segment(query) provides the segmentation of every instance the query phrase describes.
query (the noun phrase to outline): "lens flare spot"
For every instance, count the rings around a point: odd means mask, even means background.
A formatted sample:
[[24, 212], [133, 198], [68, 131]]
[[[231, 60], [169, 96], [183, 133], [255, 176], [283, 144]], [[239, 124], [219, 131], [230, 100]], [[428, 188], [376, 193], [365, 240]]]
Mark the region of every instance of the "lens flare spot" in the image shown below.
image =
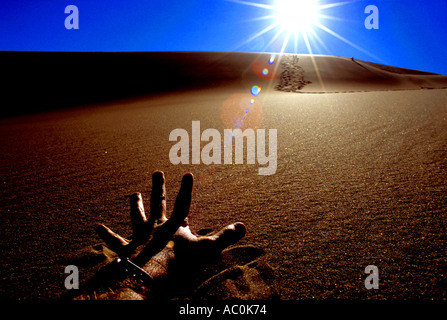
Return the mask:
[[260, 94], [262, 88], [258, 86], [257, 87], [256, 85], [252, 87], [251, 90], [251, 94], [256, 97], [257, 96]]
[[278, 71], [274, 68], [271, 66], [274, 60], [275, 59], [270, 56], [270, 55], [268, 56], [263, 56], [257, 59], [253, 62], [251, 67], [252, 70], [260, 79], [265, 80], [271, 81], [275, 80], [278, 76]]
[[276, 57], [276, 55], [275, 54], [272, 54], [268, 62], [271, 66], [275, 61]]
[[223, 102], [220, 117], [226, 129], [232, 129], [239, 128], [243, 130], [250, 128], [255, 130], [260, 126], [263, 121], [263, 112], [261, 103], [257, 99], [253, 99], [252, 95], [248, 94], [234, 94]]

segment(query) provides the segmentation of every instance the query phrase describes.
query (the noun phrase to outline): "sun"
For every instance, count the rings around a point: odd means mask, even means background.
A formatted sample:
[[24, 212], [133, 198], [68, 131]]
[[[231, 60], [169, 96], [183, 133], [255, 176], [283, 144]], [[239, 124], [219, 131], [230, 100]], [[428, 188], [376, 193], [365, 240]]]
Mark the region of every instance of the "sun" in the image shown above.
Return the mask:
[[[257, 39], [262, 38], [264, 43], [264, 50], [269, 50], [275, 46], [273, 51], [282, 53], [287, 52], [299, 53], [302, 52], [307, 52], [312, 55], [315, 47], [318, 51], [331, 52], [321, 37], [321, 33], [326, 33], [352, 47], [376, 59], [374, 55], [344, 37], [326, 25], [328, 20], [341, 21], [343, 24], [344, 19], [336, 16], [332, 16], [328, 11], [333, 8], [350, 4], [359, 0], [347, 0], [343, 1], [331, 0], [225, 0], [227, 1], [255, 8], [265, 9], [267, 14], [251, 18], [249, 21], [267, 21], [267, 23], [263, 24], [263, 28], [251, 36], [240, 45], [245, 45]], [[279, 48], [277, 43], [282, 43]]]
[[276, 23], [285, 31], [289, 33], [298, 34], [309, 33], [312, 29], [312, 27], [318, 23], [319, 11], [318, 0], [276, 0], [274, 7]]

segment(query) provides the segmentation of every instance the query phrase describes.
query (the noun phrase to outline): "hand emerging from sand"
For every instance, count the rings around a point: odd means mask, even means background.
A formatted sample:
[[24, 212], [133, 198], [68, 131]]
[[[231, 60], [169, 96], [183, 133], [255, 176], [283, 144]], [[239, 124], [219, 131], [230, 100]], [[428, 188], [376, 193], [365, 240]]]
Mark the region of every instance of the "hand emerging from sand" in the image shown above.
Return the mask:
[[246, 229], [243, 223], [238, 222], [225, 227], [215, 234], [207, 236], [196, 236], [190, 231], [187, 220], [190, 207], [193, 184], [193, 174], [187, 173], [183, 176], [180, 189], [176, 199], [173, 211], [168, 220], [166, 216], [166, 201], [165, 180], [163, 172], [157, 171], [152, 174], [152, 191], [150, 201], [150, 211], [149, 218], [146, 217], [142, 198], [140, 193], [133, 194], [130, 198], [130, 211], [133, 233], [130, 240], [126, 239], [115, 233], [102, 224], [95, 229], [99, 235], [109, 247], [122, 259], [128, 259], [138, 266], [144, 269], [144, 265], [168, 245], [174, 245], [175, 259], [178, 262], [191, 264], [218, 254], [224, 249], [240, 240], [245, 234]]

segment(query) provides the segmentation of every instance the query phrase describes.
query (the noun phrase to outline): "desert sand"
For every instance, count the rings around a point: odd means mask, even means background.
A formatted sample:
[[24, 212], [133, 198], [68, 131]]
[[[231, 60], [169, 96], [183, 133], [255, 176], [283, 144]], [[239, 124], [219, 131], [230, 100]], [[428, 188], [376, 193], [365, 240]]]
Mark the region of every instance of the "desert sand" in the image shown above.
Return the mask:
[[[10, 80], [4, 91], [8, 107], [0, 121], [1, 182], [1, 297], [16, 300], [53, 299], [64, 293], [64, 269], [70, 256], [101, 241], [93, 230], [97, 223], [105, 223], [120, 234], [129, 235], [128, 195], [140, 191], [147, 202], [151, 185], [151, 172], [163, 169], [167, 178], [168, 208], [172, 208], [182, 175], [189, 170], [196, 177], [190, 219], [191, 229], [217, 228], [241, 220], [247, 227], [247, 233], [240, 243], [265, 250], [266, 259], [275, 271], [275, 285], [284, 300], [321, 299], [446, 299], [446, 247], [447, 76], [374, 64], [349, 58], [326, 56], [286, 56], [265, 54], [221, 53], [146, 53], [124, 54], [2, 53], [1, 58]], [[191, 121], [200, 121], [201, 129], [214, 128], [222, 132], [228, 119], [222, 115], [223, 108], [252, 98], [252, 86], [261, 87], [255, 106], [243, 120], [258, 128], [277, 129], [277, 169], [275, 175], [258, 175], [258, 165], [238, 164], [171, 164], [168, 153], [174, 142], [168, 140], [170, 132], [178, 127], [191, 131]], [[379, 267], [380, 286], [378, 290], [365, 290], [365, 268], [368, 264]]]

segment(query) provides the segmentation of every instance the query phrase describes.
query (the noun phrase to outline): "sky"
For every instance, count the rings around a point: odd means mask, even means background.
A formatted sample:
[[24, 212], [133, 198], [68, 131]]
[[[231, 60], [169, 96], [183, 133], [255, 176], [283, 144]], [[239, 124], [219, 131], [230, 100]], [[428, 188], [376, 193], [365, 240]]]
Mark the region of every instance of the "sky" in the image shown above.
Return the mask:
[[[274, 26], [275, 0], [169, 0], [163, 1], [133, 0], [1, 0], [0, 5], [0, 51], [87, 51], [91, 52], [176, 51], [286, 52], [291, 53], [308, 53], [352, 57], [362, 60], [443, 74], [447, 74], [447, 0], [352, 0], [342, 1], [320, 0], [319, 5], [333, 5], [319, 11], [323, 15], [307, 34], [299, 34], [297, 43], [292, 34], [284, 47], [287, 32], [278, 32], [282, 25]], [[365, 8], [373, 4], [378, 10], [378, 29], [367, 29], [364, 24], [370, 13], [365, 13]], [[78, 10], [78, 28], [67, 29], [65, 21], [73, 12], [65, 13], [66, 6], [75, 5]], [[293, 16], [299, 7], [289, 11]]]

